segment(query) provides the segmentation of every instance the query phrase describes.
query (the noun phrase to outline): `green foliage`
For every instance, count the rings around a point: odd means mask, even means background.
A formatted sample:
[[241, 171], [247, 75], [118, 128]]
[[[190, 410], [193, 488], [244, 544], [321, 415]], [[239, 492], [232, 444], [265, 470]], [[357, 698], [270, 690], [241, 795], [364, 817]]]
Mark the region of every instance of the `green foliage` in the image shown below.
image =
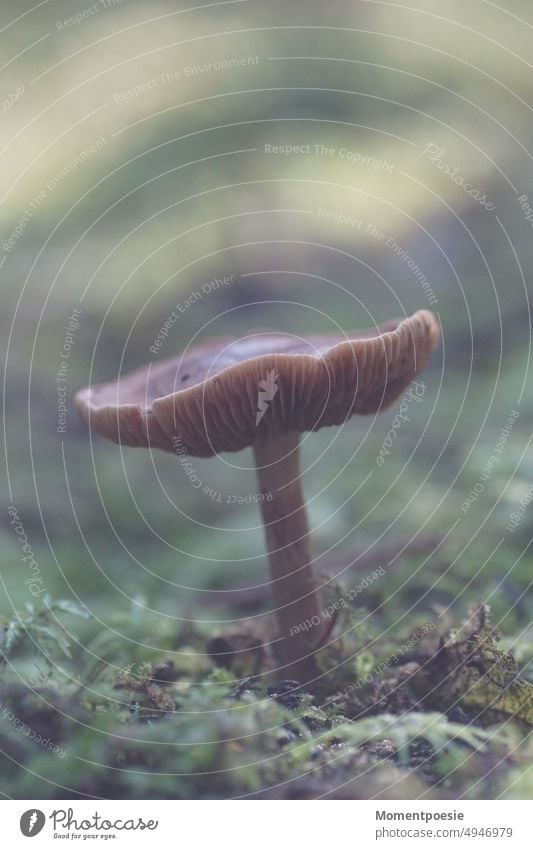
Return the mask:
[[[418, 692], [420, 669], [431, 669], [429, 641], [416, 646], [421, 667], [410, 658], [400, 658], [400, 664], [383, 664], [390, 646], [405, 639], [401, 631], [375, 646], [359, 670], [370, 670], [376, 676], [354, 697], [336, 689], [336, 676], [328, 677], [319, 695], [303, 692], [288, 682], [268, 685], [268, 670], [236, 682], [231, 669], [205, 666], [203, 662], [180, 669], [179, 656], [153, 661], [147, 651], [143, 659], [121, 667], [102, 661], [81, 667], [66, 649], [56, 617], [61, 613], [85, 615], [84, 611], [49, 599], [41, 610], [31, 609], [20, 622], [19, 640], [11, 641], [0, 686], [0, 744], [5, 754], [0, 763], [0, 782], [16, 777], [17, 792], [26, 797], [62, 798], [65, 794], [132, 798], [287, 797], [309, 798], [326, 793], [333, 798], [418, 797], [423, 793], [444, 799], [459, 793], [476, 798], [494, 790], [493, 764], [499, 764], [497, 781], [500, 792], [512, 795], [514, 783], [528, 793], [527, 763], [528, 739], [519, 720], [496, 721], [493, 711], [482, 725], [470, 713], [453, 719], [413, 695]], [[25, 669], [17, 661], [32, 644], [30, 636], [46, 641], [49, 667], [46, 677], [27, 676], [25, 684], [12, 671]], [[462, 646], [475, 625], [487, 644], [491, 632], [487, 624], [485, 632], [475, 617], [448, 639], [450, 646]]]
[[455, 722], [450, 722], [445, 715], [434, 712], [423, 713], [414, 711], [403, 715], [386, 714], [365, 718], [345, 726], [340, 726], [335, 729], [335, 733], [348, 744], [354, 746], [386, 739], [392, 741], [400, 765], [407, 767], [410, 762], [410, 747], [413, 742], [424, 739], [428, 741], [436, 755], [441, 756], [456, 748], [462, 748], [466, 745], [475, 751], [483, 750], [494, 738], [494, 730], [489, 731], [473, 725], [465, 725]]
[[84, 607], [71, 600], [53, 600], [45, 594], [41, 604], [25, 603], [25, 613], [12, 618], [0, 621], [0, 663], [4, 661], [15, 652], [33, 651], [48, 659], [53, 648], [58, 648], [65, 657], [71, 658], [71, 643], [68, 637], [68, 632], [59, 617], [65, 613], [88, 619], [92, 618], [90, 612]]

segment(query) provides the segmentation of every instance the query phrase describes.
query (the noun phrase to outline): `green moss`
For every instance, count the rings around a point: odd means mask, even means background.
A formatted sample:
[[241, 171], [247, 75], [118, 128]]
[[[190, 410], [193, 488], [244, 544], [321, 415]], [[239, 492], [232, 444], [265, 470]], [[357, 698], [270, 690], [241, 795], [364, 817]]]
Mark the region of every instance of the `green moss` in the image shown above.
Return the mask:
[[[521, 679], [512, 653], [496, 648], [497, 633], [489, 626], [487, 607], [480, 607], [450, 636], [430, 629], [414, 642], [401, 628], [380, 639], [377, 627], [360, 624], [361, 608], [346, 610], [340, 628], [344, 636], [317, 655], [325, 670], [313, 695], [290, 682], [270, 684], [266, 665], [239, 682], [231, 669], [209, 665], [200, 649], [205, 636], [188, 631], [189, 650], [160, 660], [145, 650], [143, 660], [118, 667], [105, 662], [81, 666], [52, 631], [45, 678], [24, 666], [27, 639], [55, 611], [71, 617], [80, 611], [50, 600], [45, 607], [28, 612], [21, 640], [4, 642], [4, 667], [0, 689], [0, 742], [5, 755], [0, 764], [0, 780], [8, 781], [19, 798], [46, 797], [80, 796], [163, 798], [256, 797], [313, 798], [319, 794], [339, 798], [397, 797], [414, 798], [424, 793], [438, 799], [460, 793], [475, 799], [494, 792], [495, 781], [503, 793], [529, 793], [526, 727], [531, 724], [531, 685]], [[26, 672], [17, 680], [16, 667]]]

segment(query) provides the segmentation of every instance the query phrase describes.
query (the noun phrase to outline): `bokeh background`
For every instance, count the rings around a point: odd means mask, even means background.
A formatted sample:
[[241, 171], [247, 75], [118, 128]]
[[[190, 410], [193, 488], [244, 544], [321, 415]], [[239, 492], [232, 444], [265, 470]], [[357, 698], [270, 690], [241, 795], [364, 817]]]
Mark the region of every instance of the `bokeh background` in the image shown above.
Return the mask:
[[[42, 604], [44, 595], [28, 592], [28, 570], [6, 508], [16, 507], [48, 597], [74, 603], [91, 618], [63, 618], [78, 671], [103, 658], [115, 671], [128, 663], [180, 655], [190, 633], [207, 637], [250, 617], [261, 623], [268, 610], [267, 566], [256, 504], [228, 504], [225, 495], [256, 492], [249, 452], [195, 461], [195, 472], [222, 500], [197, 492], [172, 456], [116, 447], [90, 434], [73, 407], [77, 389], [180, 352], [192, 342], [266, 329], [295, 334], [358, 330], [428, 307], [442, 322], [442, 343], [424, 377], [425, 389], [381, 466], [375, 462], [394, 418], [395, 408], [371, 420], [356, 417], [339, 429], [321, 431], [304, 440], [302, 464], [317, 559], [347, 585], [382, 564], [388, 577], [372, 589], [382, 632], [408, 633], [412, 616], [462, 619], [472, 605], [484, 600], [525, 675], [531, 651], [531, 452], [530, 299], [533, 252], [533, 124], [532, 11], [527, 0], [511, 0], [504, 9], [488, 0], [402, 3], [364, 0], [286, 2], [245, 0], [199, 4], [141, 1], [6, 3], [1, 6], [1, 338], [4, 368], [5, 507], [1, 543], [0, 611], [7, 622]], [[44, 672], [38, 656], [22, 649], [5, 673], [26, 683]], [[65, 340], [69, 343], [65, 419], [58, 420], [58, 380]], [[156, 355], [149, 350], [177, 303], [185, 307]], [[75, 765], [58, 760], [47, 774], [71, 788]], [[20, 793], [35, 793], [36, 776], [19, 769]], [[208, 779], [203, 785], [184, 782], [177, 795], [211, 792]], [[496, 464], [485, 470], [507, 426]]]

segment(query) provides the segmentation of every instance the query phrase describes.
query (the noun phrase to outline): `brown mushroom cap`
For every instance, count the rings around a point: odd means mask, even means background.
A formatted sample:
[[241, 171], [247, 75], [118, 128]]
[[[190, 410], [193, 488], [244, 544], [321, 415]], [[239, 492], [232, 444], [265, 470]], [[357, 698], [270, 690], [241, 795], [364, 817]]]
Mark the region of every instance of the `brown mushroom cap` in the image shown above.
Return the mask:
[[[89, 387], [80, 391], [75, 400], [83, 418], [101, 435], [127, 446], [152, 447], [174, 452], [179, 446], [194, 456], [206, 457], [224, 451], [238, 451], [253, 444], [257, 438], [307, 431], [345, 422], [351, 415], [376, 413], [392, 404], [418, 373], [424, 369], [439, 337], [439, 324], [431, 312], [422, 309], [406, 320], [391, 322], [369, 333], [358, 333], [351, 340], [338, 336], [313, 336], [299, 340], [282, 334], [255, 333], [244, 339], [209, 342], [191, 349], [183, 355], [141, 368], [112, 382]], [[269, 382], [277, 388], [258, 424], [258, 397]]]

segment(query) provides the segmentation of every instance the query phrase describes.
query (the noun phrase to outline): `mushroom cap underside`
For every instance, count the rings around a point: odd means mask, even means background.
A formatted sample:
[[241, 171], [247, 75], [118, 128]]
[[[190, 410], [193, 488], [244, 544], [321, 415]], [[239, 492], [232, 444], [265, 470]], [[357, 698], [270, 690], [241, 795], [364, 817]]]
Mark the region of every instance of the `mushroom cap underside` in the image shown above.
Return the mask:
[[138, 447], [153, 447], [203, 457], [226, 451], [238, 451], [261, 439], [288, 433], [315, 430], [324, 426], [341, 424], [354, 414], [373, 414], [390, 406], [415, 377], [424, 369], [439, 339], [439, 324], [431, 312], [422, 309], [410, 317], [349, 338], [340, 336], [312, 336], [302, 339], [286, 335], [259, 332], [238, 340], [224, 339], [200, 345], [174, 358], [143, 367], [112, 382], [88, 387], [77, 393], [75, 400], [82, 416], [97, 433], [123, 445]]

